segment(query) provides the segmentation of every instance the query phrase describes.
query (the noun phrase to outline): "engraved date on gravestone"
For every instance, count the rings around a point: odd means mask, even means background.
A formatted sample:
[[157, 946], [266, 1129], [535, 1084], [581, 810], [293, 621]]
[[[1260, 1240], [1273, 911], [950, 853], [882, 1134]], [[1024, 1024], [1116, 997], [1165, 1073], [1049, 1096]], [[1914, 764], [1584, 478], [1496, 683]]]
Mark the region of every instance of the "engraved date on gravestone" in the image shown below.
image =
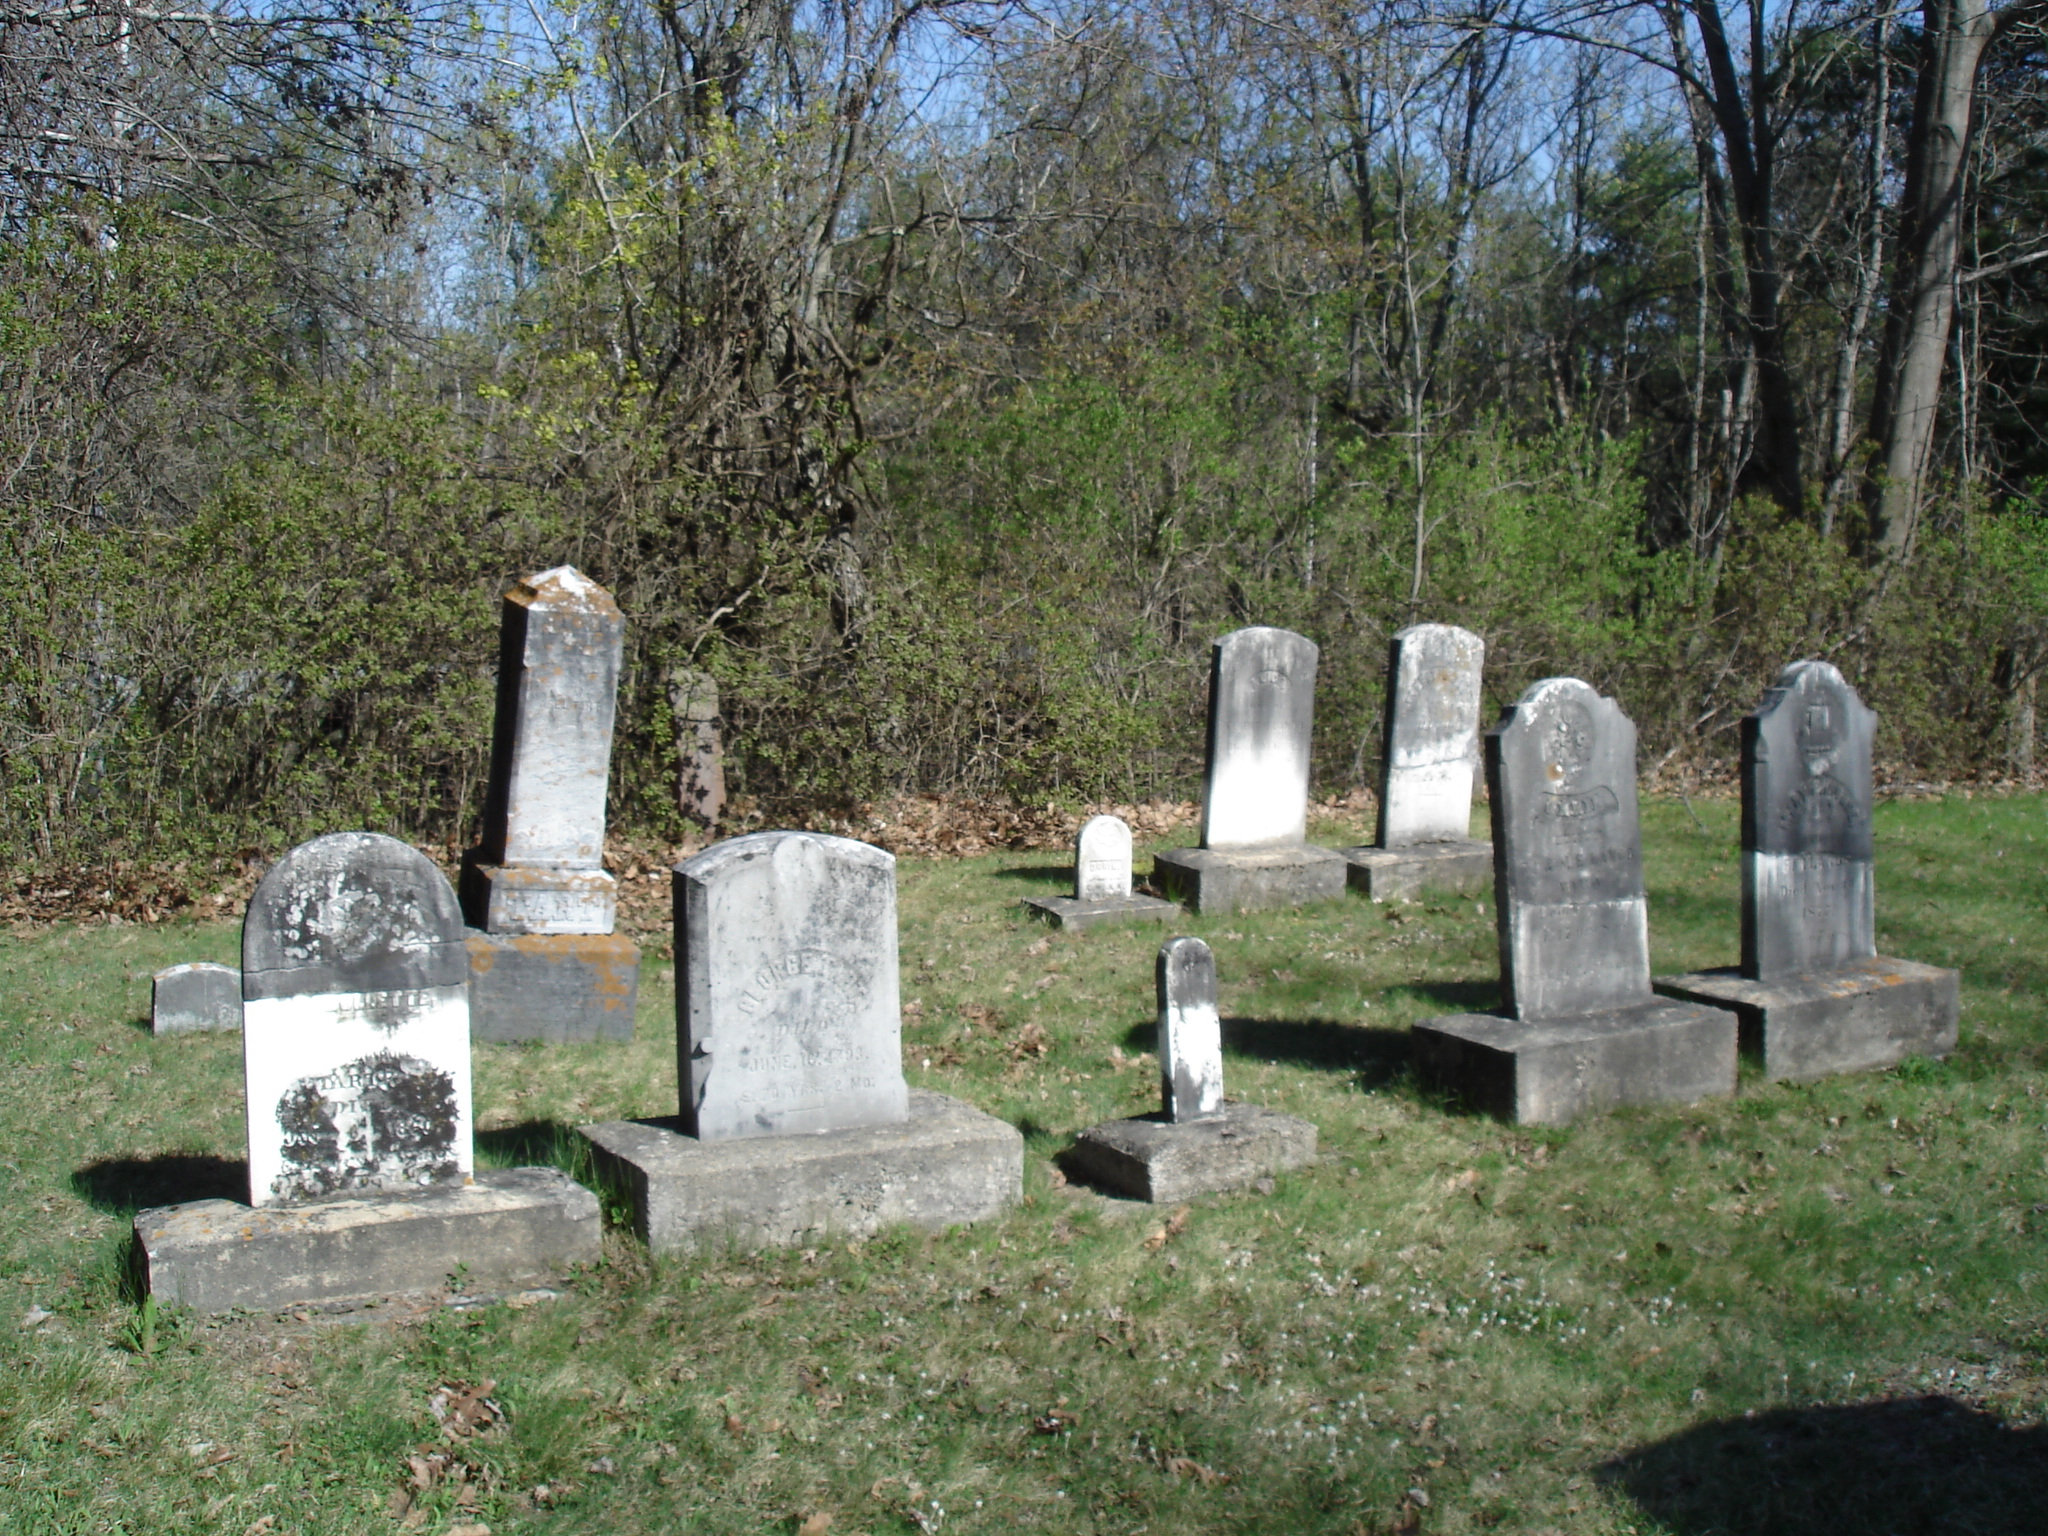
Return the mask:
[[459, 1120], [456, 1087], [451, 1074], [418, 1057], [378, 1052], [292, 1084], [276, 1104], [283, 1168], [272, 1181], [271, 1194], [280, 1201], [315, 1199], [356, 1189], [386, 1187], [399, 1183], [423, 1186], [461, 1181], [454, 1145]]

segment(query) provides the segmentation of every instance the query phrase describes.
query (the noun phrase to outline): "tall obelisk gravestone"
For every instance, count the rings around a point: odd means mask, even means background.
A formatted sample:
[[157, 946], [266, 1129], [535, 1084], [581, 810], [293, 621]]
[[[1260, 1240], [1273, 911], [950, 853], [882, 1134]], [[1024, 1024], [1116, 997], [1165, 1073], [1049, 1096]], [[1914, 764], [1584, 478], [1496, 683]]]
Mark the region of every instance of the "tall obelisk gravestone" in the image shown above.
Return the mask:
[[530, 1276], [559, 1263], [595, 1258], [601, 1237], [595, 1197], [556, 1170], [534, 1168], [477, 1173], [473, 1163], [467, 956], [455, 893], [429, 859], [402, 843], [376, 833], [320, 837], [291, 851], [260, 882], [245, 918], [242, 968], [249, 1205], [216, 1199], [140, 1212], [134, 1222], [152, 1294], [206, 1311], [276, 1308], [311, 1301], [437, 1288], [459, 1270], [480, 1283]]
[[1412, 1042], [1419, 1072], [1477, 1107], [1518, 1123], [1557, 1123], [1617, 1105], [1689, 1100], [1734, 1093], [1737, 1020], [1716, 1008], [1659, 999], [1651, 990], [1635, 773], [1635, 728], [1615, 703], [1574, 678], [1532, 685], [1485, 738], [1492, 810], [1503, 1015], [1451, 1015], [1416, 1026]]
[[1021, 1197], [1022, 1140], [1014, 1128], [943, 1095], [908, 1089], [902, 1072], [894, 858], [871, 845], [814, 833], [777, 830], [717, 843], [674, 869], [680, 1114], [672, 1121], [613, 1122], [581, 1128], [600, 1165], [632, 1199], [639, 1234], [658, 1252], [728, 1241], [749, 1247], [795, 1245], [828, 1230], [859, 1237], [900, 1221], [932, 1228], [981, 1219]]
[[1893, 1065], [1909, 1055], [1945, 1056], [1958, 1041], [1959, 976], [1955, 971], [1877, 955], [1875, 945], [1872, 748], [1876, 718], [1831, 664], [1808, 660], [1789, 664], [1743, 725], [1742, 958], [1741, 968], [1659, 978], [1656, 989], [1667, 995], [1733, 1009], [1741, 1020], [1742, 1043], [1773, 1080], [1799, 1080]]
[[485, 1041], [631, 1039], [637, 998], [638, 955], [631, 938], [614, 932], [617, 884], [602, 866], [609, 763], [625, 621], [607, 591], [573, 568], [563, 565], [515, 583], [504, 598], [492, 763], [480, 844], [465, 857], [462, 873], [463, 909], [475, 932], [468, 937], [474, 1034]]
[[1246, 1186], [1265, 1176], [1315, 1161], [1318, 1131], [1311, 1123], [1267, 1109], [1224, 1100], [1216, 967], [1212, 952], [1200, 938], [1170, 939], [1157, 953], [1156, 974], [1162, 1109], [1159, 1114], [1108, 1122], [1082, 1131], [1062, 1162], [1074, 1176], [1144, 1201], [1172, 1202], [1203, 1193]]
[[1213, 649], [1209, 704], [1207, 765], [1201, 847], [1166, 851], [1156, 856], [1153, 880], [1158, 889], [1204, 913], [1252, 910], [1333, 898], [1344, 894], [1348, 866], [1340, 853], [1305, 843], [1306, 819], [1318, 647], [1301, 635], [1272, 627], [1251, 627], [1219, 638]]
[[1426, 889], [1468, 894], [1483, 889], [1492, 879], [1493, 859], [1491, 843], [1470, 838], [1472, 791], [1480, 767], [1479, 732], [1484, 643], [1472, 632], [1452, 625], [1420, 624], [1401, 629], [1390, 642], [1377, 844], [1346, 849], [1350, 884], [1374, 901], [1414, 899]]
[[1132, 835], [1128, 824], [1115, 815], [1097, 815], [1086, 820], [1077, 831], [1075, 850], [1075, 891], [1072, 897], [1023, 898], [1023, 903], [1060, 928], [1078, 929], [1127, 921], [1162, 921], [1180, 909], [1174, 903], [1134, 892], [1132, 877]]

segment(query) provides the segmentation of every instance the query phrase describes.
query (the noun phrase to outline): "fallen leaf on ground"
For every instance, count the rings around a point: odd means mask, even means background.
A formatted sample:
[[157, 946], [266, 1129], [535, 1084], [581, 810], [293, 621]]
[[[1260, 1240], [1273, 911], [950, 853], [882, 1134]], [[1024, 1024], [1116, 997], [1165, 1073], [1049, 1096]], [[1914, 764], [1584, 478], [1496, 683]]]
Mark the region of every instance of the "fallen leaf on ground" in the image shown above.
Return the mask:
[[833, 1515], [827, 1511], [817, 1511], [804, 1518], [799, 1525], [797, 1536], [825, 1536], [833, 1522]]
[[1145, 1238], [1144, 1247], [1149, 1251], [1156, 1251], [1186, 1229], [1189, 1217], [1189, 1207], [1182, 1205], [1173, 1212], [1168, 1221]]

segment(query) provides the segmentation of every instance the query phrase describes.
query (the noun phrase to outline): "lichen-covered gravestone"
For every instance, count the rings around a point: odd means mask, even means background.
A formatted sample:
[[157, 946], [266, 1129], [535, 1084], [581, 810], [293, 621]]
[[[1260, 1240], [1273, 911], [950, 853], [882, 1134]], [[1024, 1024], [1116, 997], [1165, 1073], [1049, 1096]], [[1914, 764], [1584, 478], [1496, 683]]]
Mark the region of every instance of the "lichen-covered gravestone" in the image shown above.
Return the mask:
[[480, 845], [465, 858], [462, 873], [463, 908], [475, 932], [468, 937], [474, 1034], [484, 1041], [631, 1039], [637, 998], [638, 954], [630, 937], [615, 932], [616, 881], [603, 867], [605, 808], [624, 620], [609, 592], [572, 567], [564, 565], [515, 582], [504, 596], [493, 752]]
[[820, 834], [780, 830], [716, 843], [674, 869], [680, 1112], [674, 1121], [614, 1122], [582, 1128], [601, 1165], [632, 1197], [638, 1230], [657, 1252], [728, 1239], [749, 1246], [786, 1245], [827, 1230], [862, 1235], [899, 1221], [932, 1227], [979, 1219], [1015, 1201], [1021, 1190], [1021, 1138], [1013, 1128], [948, 1097], [906, 1088], [901, 1062], [894, 858], [873, 846]]
[[1577, 679], [1559, 678], [1532, 685], [1487, 736], [1504, 1015], [1457, 1015], [1426, 1021], [1412, 1035], [1420, 1073], [1481, 1108], [1519, 1123], [1562, 1123], [1586, 1112], [1624, 1104], [1683, 1102], [1735, 1091], [1736, 1020], [1716, 1008], [1659, 999], [1651, 990], [1635, 772], [1635, 728], [1615, 703]]
[[1416, 624], [1399, 631], [1390, 642], [1377, 844], [1344, 850], [1351, 885], [1374, 900], [1412, 900], [1426, 890], [1467, 893], [1484, 889], [1493, 875], [1491, 844], [1470, 837], [1472, 791], [1480, 765], [1480, 708], [1485, 644], [1472, 632], [1447, 624]]
[[1212, 652], [1202, 846], [1159, 853], [1154, 862], [1154, 885], [1202, 912], [1252, 910], [1334, 898], [1344, 893], [1347, 865], [1341, 854], [1305, 843], [1317, 647], [1303, 636], [1277, 628], [1251, 626], [1218, 639]]
[[178, 964], [155, 973], [152, 988], [152, 1030], [155, 1035], [240, 1029], [242, 1022], [242, 985], [240, 973], [234, 967], [208, 962]]
[[723, 812], [726, 796], [720, 727], [720, 695], [716, 679], [701, 670], [682, 668], [670, 674], [669, 694], [679, 753], [678, 804], [682, 816], [706, 828], [714, 827]]
[[1149, 1202], [1171, 1202], [1202, 1193], [1242, 1187], [1272, 1174], [1315, 1161], [1318, 1129], [1311, 1123], [1257, 1106], [1227, 1102], [1224, 1097], [1216, 967], [1212, 951], [1201, 939], [1180, 936], [1161, 946], [1155, 963], [1162, 1104], [1161, 1114], [1103, 1123], [1083, 1131], [1063, 1160], [1074, 1176]]
[[1657, 979], [1657, 989], [1667, 995], [1733, 1009], [1741, 1020], [1743, 1044], [1772, 1079], [1808, 1080], [1828, 1074], [1887, 1067], [1912, 1054], [1943, 1056], [1957, 1043], [1959, 976], [1952, 970], [1877, 955], [1875, 941], [1872, 749], [1876, 718], [1832, 665], [1810, 660], [1789, 664], [1743, 725], [1742, 966]]
[[1059, 927], [1075, 929], [1133, 920], [1161, 921], [1179, 909], [1174, 903], [1134, 892], [1132, 878], [1132, 836], [1129, 826], [1120, 817], [1105, 814], [1091, 817], [1078, 828], [1075, 849], [1075, 891], [1072, 897], [1025, 898], [1023, 903]]
[[142, 1212], [135, 1219], [153, 1294], [207, 1311], [435, 1288], [459, 1268], [478, 1282], [518, 1278], [595, 1254], [599, 1238], [594, 1197], [554, 1170], [520, 1168], [477, 1178], [473, 1167], [467, 957], [455, 893], [429, 860], [401, 842], [371, 832], [329, 835], [297, 847], [267, 873], [251, 900], [243, 935], [243, 1034], [250, 1205], [214, 1199]]

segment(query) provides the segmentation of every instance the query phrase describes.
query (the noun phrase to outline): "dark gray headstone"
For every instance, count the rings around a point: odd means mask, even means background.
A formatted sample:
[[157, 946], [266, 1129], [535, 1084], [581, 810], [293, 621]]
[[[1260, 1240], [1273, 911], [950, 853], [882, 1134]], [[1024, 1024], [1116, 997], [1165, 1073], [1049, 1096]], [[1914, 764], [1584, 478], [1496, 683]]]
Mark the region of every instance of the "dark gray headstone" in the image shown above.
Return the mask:
[[602, 869], [606, 798], [617, 686], [623, 650], [624, 618], [606, 590], [572, 567], [562, 566], [527, 577], [507, 591], [502, 610], [500, 664], [491, 771], [480, 843], [465, 868], [464, 898], [472, 923], [485, 931], [512, 934], [610, 933], [615, 916], [616, 884]]
[[1635, 727], [1616, 704], [1580, 680], [1559, 677], [1532, 685], [1486, 737], [1487, 767], [1493, 810], [1502, 985], [1507, 1012], [1524, 1022], [1565, 1018], [1644, 1004], [1651, 996], [1635, 770]]
[[1161, 1071], [1163, 1110], [1168, 1121], [1183, 1122], [1219, 1114], [1224, 1107], [1220, 1022], [1215, 961], [1209, 946], [1199, 938], [1179, 937], [1167, 941], [1157, 953], [1158, 1049]]
[[1451, 624], [1415, 624], [1396, 633], [1390, 643], [1377, 846], [1388, 849], [1465, 840], [1469, 837], [1473, 783], [1480, 766], [1479, 733], [1484, 644], [1476, 634]]
[[709, 828], [722, 816], [726, 795], [720, 727], [720, 703], [718, 683], [710, 674], [695, 669], [678, 669], [670, 674], [669, 692], [679, 752], [678, 805], [684, 817]]
[[1251, 626], [1216, 640], [1212, 656], [1207, 770], [1202, 846], [1211, 849], [1264, 848], [1304, 843], [1318, 647], [1304, 636], [1276, 628]]
[[1127, 823], [1114, 815], [1098, 815], [1083, 823], [1076, 837], [1076, 901], [1126, 901], [1132, 894], [1132, 835]]
[[432, 861], [395, 839], [372, 833], [333, 834], [298, 846], [267, 873], [251, 899], [243, 931], [243, 1029], [252, 1205], [287, 1204], [356, 1192], [468, 1184], [472, 1172], [468, 957], [456, 895]]
[[1742, 971], [1750, 979], [1771, 980], [1838, 967], [1875, 956], [1872, 756], [1875, 716], [1829, 663], [1807, 660], [1787, 665], [1756, 711], [1743, 719], [1743, 796]]
[[169, 967], [154, 974], [152, 990], [152, 1030], [157, 1035], [202, 1031], [236, 1030], [242, 1026], [242, 980], [238, 969], [209, 962], [193, 962]]
[[683, 1128], [703, 1141], [887, 1125], [904, 1121], [909, 1100], [902, 1073], [894, 858], [869, 844], [809, 832], [775, 831], [722, 841], [675, 868], [674, 876], [679, 1068]]

